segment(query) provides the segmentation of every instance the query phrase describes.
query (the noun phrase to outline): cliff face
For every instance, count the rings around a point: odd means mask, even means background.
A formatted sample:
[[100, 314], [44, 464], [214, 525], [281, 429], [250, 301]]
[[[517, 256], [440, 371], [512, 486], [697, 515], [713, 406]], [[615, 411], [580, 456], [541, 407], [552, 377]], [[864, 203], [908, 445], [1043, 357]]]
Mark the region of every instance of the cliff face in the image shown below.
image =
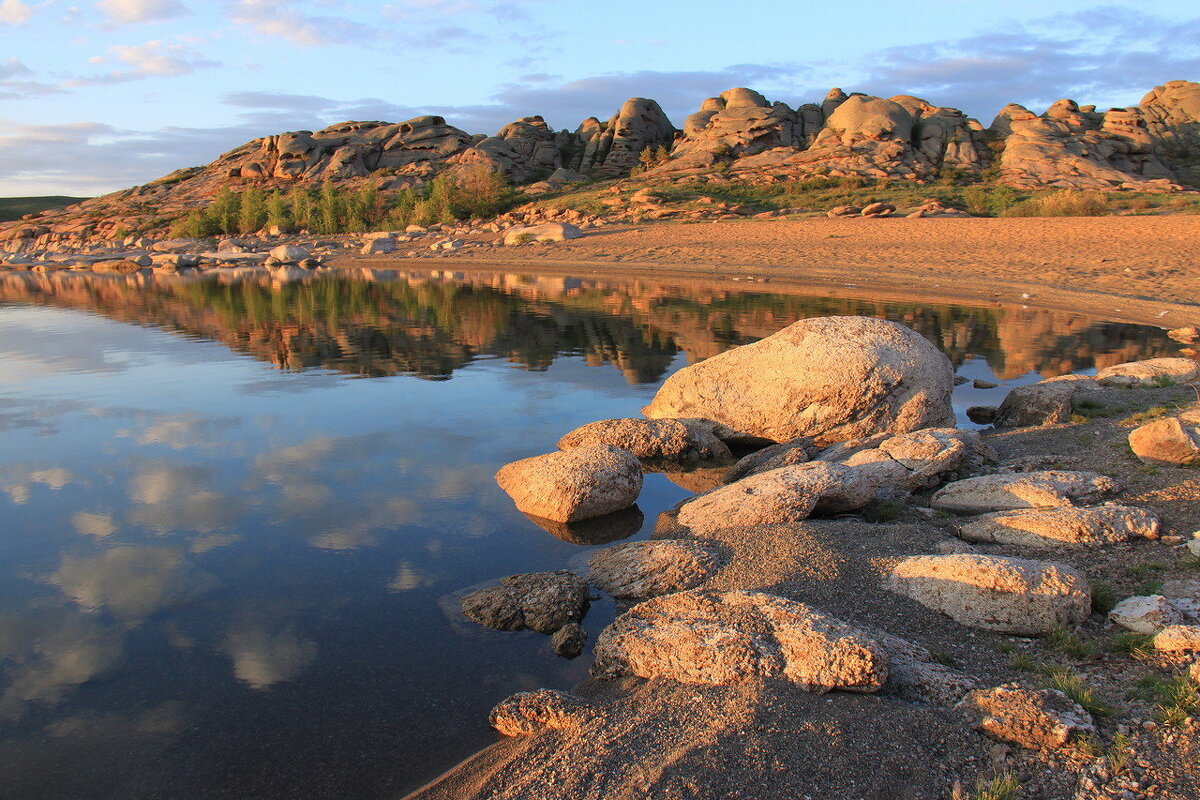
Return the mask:
[[820, 175], [928, 181], [948, 170], [977, 175], [990, 168], [1000, 182], [1019, 188], [1132, 189], [1163, 192], [1200, 184], [1200, 83], [1174, 80], [1150, 91], [1137, 106], [1104, 112], [1063, 99], [1039, 116], [1014, 103], [1004, 108], [988, 128], [959, 111], [904, 94], [886, 99], [832, 89], [822, 102], [791, 107], [746, 88], [736, 88], [704, 101], [678, 131], [653, 99], [631, 98], [607, 122], [588, 117], [574, 132], [553, 130], [538, 116], [525, 117], [502, 128], [495, 136], [471, 135], [435, 115], [400, 122], [345, 122], [317, 131], [288, 132], [257, 139], [224, 154], [207, 166], [183, 169], [148, 184], [0, 226], [0, 241], [42, 235], [28, 230], [40, 226], [71, 239], [104, 238], [119, 229], [137, 227], [149, 219], [169, 220], [207, 202], [223, 186], [237, 191], [254, 186], [275, 189], [332, 181], [352, 189], [370, 185], [384, 191], [422, 184], [443, 171], [477, 164], [502, 173], [517, 184], [546, 178], [556, 185], [571, 180], [628, 176], [646, 148], [669, 149], [669, 157], [646, 174], [654, 179], [720, 168], [745, 177], [775, 180]]

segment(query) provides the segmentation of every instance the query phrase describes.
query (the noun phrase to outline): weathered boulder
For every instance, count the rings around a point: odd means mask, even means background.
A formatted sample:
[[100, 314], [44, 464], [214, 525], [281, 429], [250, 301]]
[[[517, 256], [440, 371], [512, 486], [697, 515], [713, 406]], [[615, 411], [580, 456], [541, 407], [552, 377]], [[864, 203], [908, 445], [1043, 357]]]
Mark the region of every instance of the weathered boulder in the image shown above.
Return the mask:
[[763, 593], [737, 591], [718, 594], [694, 590], [652, 598], [623, 613], [599, 637], [595, 651], [594, 677], [609, 678], [631, 675], [646, 678], [663, 678], [692, 684], [727, 684], [749, 677], [776, 677], [786, 679], [808, 691], [822, 692], [835, 689], [864, 692], [878, 691], [887, 679], [887, 656], [879, 645], [858, 629], [800, 603]]
[[[986, 462], [995, 460], [995, 455], [983, 441], [978, 432], [954, 428], [930, 428], [883, 438], [873, 447], [865, 448], [836, 459], [847, 466], [873, 469], [890, 468], [877, 474], [888, 475], [890, 484], [906, 491], [915, 491], [935, 486], [945, 474], [963, 469], [974, 469]], [[819, 460], [827, 460], [827, 453], [822, 453]]]
[[654, 147], [669, 147], [674, 140], [675, 128], [655, 100], [636, 97], [627, 100], [613, 117], [603, 124], [593, 118], [583, 121], [575, 133], [576, 154], [570, 165], [574, 170], [598, 177], [614, 177], [628, 174], [632, 168], [638, 166], [641, 151]]
[[310, 257], [310, 251], [303, 247], [291, 244], [286, 244], [272, 248], [269, 252], [269, 256], [275, 259], [280, 263], [286, 265], [296, 264]]
[[546, 243], [559, 242], [582, 237], [585, 233], [577, 227], [568, 223], [559, 223], [549, 222], [531, 226], [521, 226], [508, 229], [504, 235], [504, 246], [511, 246], [533, 242]]
[[1144, 463], [1151, 465], [1187, 465], [1200, 464], [1200, 424], [1184, 424], [1179, 417], [1167, 417], [1152, 421], [1133, 430], [1128, 437], [1129, 444], [1135, 455]]
[[1200, 625], [1171, 624], [1160, 629], [1152, 640], [1153, 647], [1157, 650], [1170, 653], [1184, 653], [1200, 652]]
[[993, 423], [996, 427], [1026, 427], [1065, 423], [1070, 421], [1072, 416], [1072, 398], [1077, 388], [1070, 382], [1041, 382], [1013, 388], [1005, 398], [996, 413]]
[[[811, 462], [751, 476], [696, 497], [681, 506], [677, 518], [678, 523], [695, 531], [722, 527], [795, 523], [808, 518], [823, 499], [836, 492], [842, 492], [844, 487], [853, 488], [850, 469], [844, 466], [818, 462]], [[863, 506], [873, 498], [872, 493], [862, 499]]]
[[808, 435], [820, 446], [885, 431], [896, 433], [953, 424], [950, 396], [954, 373], [946, 357], [918, 333], [895, 323], [868, 317], [828, 317], [802, 320], [758, 342], [735, 348], [683, 369], [670, 376], [643, 412], [650, 418], [699, 417], [711, 419], [737, 431], [777, 441], [787, 441]]
[[745, 456], [726, 472], [723, 479], [724, 483], [731, 483], [746, 477], [781, 468], [809, 462], [820, 450], [809, 437], [801, 437], [793, 440], [772, 445]]
[[1167, 386], [1200, 380], [1200, 362], [1187, 358], [1173, 357], [1175, 358], [1157, 358], [1114, 365], [1098, 371], [1095, 377], [1102, 386], [1131, 386], [1136, 387]]
[[574, 522], [608, 514], [628, 508], [634, 504], [642, 488], [643, 474], [641, 464], [632, 453], [607, 445], [595, 445], [532, 457], [508, 464], [497, 472], [496, 479], [501, 488], [509, 494], [522, 512], [560, 522]]
[[1092, 717], [1064, 693], [1055, 689], [1030, 690], [1013, 683], [993, 688], [969, 692], [958, 706], [974, 715], [976, 729], [996, 739], [1032, 749], [1056, 750], [1081, 735], [1095, 734], [1096, 730]]
[[1163, 595], [1132, 596], [1118, 603], [1109, 613], [1109, 618], [1114, 624], [1131, 631], [1142, 634], [1153, 634], [1168, 626], [1179, 625], [1186, 621], [1182, 612]]
[[392, 253], [396, 248], [396, 240], [390, 236], [377, 236], [366, 240], [360, 250], [360, 254], [365, 255]]
[[533, 735], [548, 730], [576, 730], [603, 713], [600, 708], [578, 696], [565, 692], [544, 688], [533, 691], [517, 693], [503, 700], [492, 709], [489, 715], [489, 722], [492, 727], [505, 736]]
[[588, 579], [590, 584], [618, 599], [639, 600], [697, 587], [715, 573], [723, 561], [720, 551], [713, 544], [695, 540], [675, 539], [668, 540], [635, 542], [606, 548], [595, 553], [590, 557]]
[[509, 576], [501, 579], [498, 585], [477, 590], [462, 598], [461, 607], [464, 614], [477, 623], [496, 630], [513, 631], [528, 629], [547, 634], [553, 633], [569, 623], [579, 621], [587, 611], [589, 601], [586, 581], [568, 571], [557, 571]]
[[1158, 538], [1160, 526], [1158, 518], [1144, 509], [1122, 506], [1104, 506], [1086, 507], [1064, 506], [1065, 507], [1021, 509], [985, 514], [967, 519], [958, 525], [959, 536], [970, 542], [985, 542], [1036, 548], [1071, 547], [1094, 547], [1118, 543], [1138, 537]]
[[950, 483], [938, 491], [931, 500], [931, 506], [937, 509], [958, 513], [971, 514], [1027, 508], [1042, 508], [1068, 506], [1075, 502], [1084, 503], [1096, 502], [1119, 489], [1119, 484], [1111, 478], [1096, 473], [1058, 470], [1035, 472], [979, 476]]
[[558, 442], [558, 448], [565, 450], [577, 447], [604, 444], [615, 446], [628, 451], [641, 459], [657, 461], [688, 462], [715, 459], [731, 459], [730, 449], [714, 434], [715, 422], [699, 419], [656, 419], [627, 418], [605, 420], [589, 423], [566, 434]]
[[1041, 635], [1058, 625], [1078, 625], [1090, 615], [1090, 586], [1082, 573], [1067, 565], [1000, 556], [960, 554], [908, 557], [895, 565], [888, 580], [888, 588], [949, 616], [961, 624], [976, 629], [1023, 635]]

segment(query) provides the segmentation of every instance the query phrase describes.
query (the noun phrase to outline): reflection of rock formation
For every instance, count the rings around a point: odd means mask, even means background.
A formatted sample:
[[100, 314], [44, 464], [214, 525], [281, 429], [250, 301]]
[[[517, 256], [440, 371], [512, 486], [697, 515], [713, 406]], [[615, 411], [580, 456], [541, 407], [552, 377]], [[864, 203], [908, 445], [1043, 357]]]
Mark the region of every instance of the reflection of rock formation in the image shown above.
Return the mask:
[[29, 703], [58, 703], [74, 688], [113, 671], [123, 662], [123, 627], [101, 624], [95, 617], [67, 607], [50, 611], [24, 612], [19, 615], [0, 614], [0, 663], [3, 667], [0, 695], [0, 719], [19, 716]]
[[217, 578], [190, 565], [179, 551], [170, 548], [121, 546], [92, 557], [64, 556], [58, 570], [46, 578], [47, 582], [58, 587], [69, 597], [85, 609], [92, 610], [105, 609], [114, 617], [125, 622], [139, 622], [159, 611], [186, 602], [216, 586]]
[[282, 627], [261, 621], [242, 621], [229, 631], [221, 648], [233, 661], [234, 673], [237, 679], [256, 689], [265, 689], [275, 684], [294, 679], [316, 659], [317, 649], [316, 643], [300, 636], [289, 626]]
[[[680, 350], [692, 362], [768, 335], [803, 317], [856, 314], [885, 317], [906, 324], [938, 344], [957, 365], [969, 357], [984, 357], [997, 373], [1008, 377], [1033, 370], [1049, 376], [1105, 363], [1173, 354], [1178, 348], [1156, 329], [1091, 320], [1071, 313], [1029, 309], [943, 305], [765, 293], [589, 279], [537, 277], [498, 273], [406, 273], [365, 269], [360, 277], [323, 277], [275, 288], [263, 274], [234, 282], [83, 275], [17, 274], [0, 278], [0, 300], [90, 309], [118, 320], [161, 326], [221, 341], [236, 349], [288, 369], [319, 367], [365, 376], [408, 374], [442, 380], [477, 357], [503, 358], [533, 370], [545, 369], [560, 355], [580, 356], [588, 363], [616, 365], [632, 384], [660, 380]], [[155, 436], [169, 445], [188, 423], [178, 419]]]

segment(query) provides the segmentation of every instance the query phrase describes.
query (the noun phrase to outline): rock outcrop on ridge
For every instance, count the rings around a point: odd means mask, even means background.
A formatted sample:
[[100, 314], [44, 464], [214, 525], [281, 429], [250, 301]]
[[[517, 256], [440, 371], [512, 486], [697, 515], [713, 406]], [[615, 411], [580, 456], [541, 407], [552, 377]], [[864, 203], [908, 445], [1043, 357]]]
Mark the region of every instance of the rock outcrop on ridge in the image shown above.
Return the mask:
[[1016, 188], [1169, 191], [1200, 184], [1200, 83], [1174, 80], [1152, 89], [1137, 106], [1100, 111], [1067, 98], [1039, 115], [1015, 103], [1002, 109], [988, 128], [960, 111], [908, 95], [884, 98], [832, 89], [822, 102], [792, 106], [741, 86], [707, 99], [678, 131], [654, 99], [630, 98], [607, 122], [590, 116], [573, 131], [552, 129], [541, 116], [527, 116], [505, 126], [493, 136], [469, 133], [432, 114], [401, 122], [348, 121], [317, 131], [292, 131], [256, 139], [229, 151], [207, 165], [181, 169], [150, 183], [0, 226], [0, 248], [9, 250], [116, 238], [117, 232], [161, 226], [208, 202], [222, 187], [281, 189], [331, 182], [349, 188], [373, 187], [383, 192], [422, 185], [444, 171], [479, 164], [519, 184], [536, 181], [547, 190], [582, 180], [628, 177], [649, 147], [657, 154], [650, 180], [722, 169], [731, 177], [767, 182], [818, 176], [928, 181], [947, 174], [990, 177]]

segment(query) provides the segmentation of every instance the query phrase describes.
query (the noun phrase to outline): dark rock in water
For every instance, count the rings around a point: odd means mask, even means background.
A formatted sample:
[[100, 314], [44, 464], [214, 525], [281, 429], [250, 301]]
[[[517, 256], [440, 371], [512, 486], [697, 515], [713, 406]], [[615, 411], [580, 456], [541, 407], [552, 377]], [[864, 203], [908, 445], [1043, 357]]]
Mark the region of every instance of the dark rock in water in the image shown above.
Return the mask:
[[477, 623], [497, 630], [516, 631], [530, 629], [547, 634], [554, 633], [569, 623], [581, 621], [589, 606], [587, 584], [583, 579], [568, 571], [558, 571], [509, 576], [501, 579], [498, 585], [473, 592], [462, 599], [461, 607], [464, 614]]
[[996, 406], [971, 406], [965, 411], [969, 420], [977, 424], [990, 424], [995, 421], [998, 410]]
[[973, 388], [980, 389], [988, 389], [997, 388], [1000, 384], [980, 379], [976, 379], [972, 381]]
[[582, 652], [587, 640], [587, 632], [578, 623], [572, 622], [562, 627], [551, 636], [551, 644], [556, 654], [562, 657], [570, 659], [578, 657]]
[[630, 508], [603, 516], [577, 522], [566, 523], [526, 514], [530, 520], [557, 538], [572, 544], [587, 545], [601, 545], [621, 540], [636, 534], [641, 528], [644, 522], [643, 512], [636, 505]]

